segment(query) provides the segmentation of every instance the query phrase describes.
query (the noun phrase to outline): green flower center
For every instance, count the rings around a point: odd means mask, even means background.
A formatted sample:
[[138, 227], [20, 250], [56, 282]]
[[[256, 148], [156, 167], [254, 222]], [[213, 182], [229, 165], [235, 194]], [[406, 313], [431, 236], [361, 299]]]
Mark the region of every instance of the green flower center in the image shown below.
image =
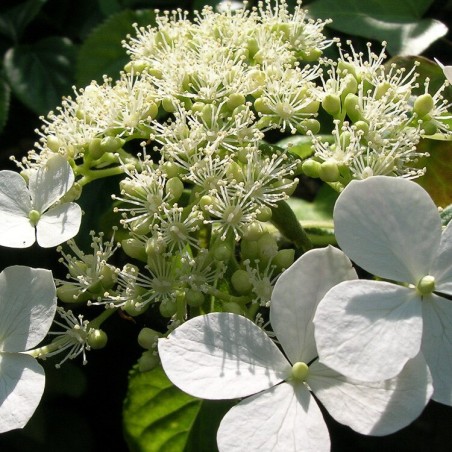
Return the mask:
[[427, 275], [422, 278], [421, 278], [416, 287], [417, 292], [421, 295], [427, 295], [432, 293], [435, 289], [435, 280], [434, 276], [428, 275]]
[[307, 364], [303, 362], [296, 362], [292, 367], [292, 375], [293, 379], [301, 381], [305, 381], [309, 373], [309, 368]]
[[33, 226], [36, 226], [41, 216], [41, 214], [39, 211], [35, 210], [31, 210], [28, 215], [28, 217]]

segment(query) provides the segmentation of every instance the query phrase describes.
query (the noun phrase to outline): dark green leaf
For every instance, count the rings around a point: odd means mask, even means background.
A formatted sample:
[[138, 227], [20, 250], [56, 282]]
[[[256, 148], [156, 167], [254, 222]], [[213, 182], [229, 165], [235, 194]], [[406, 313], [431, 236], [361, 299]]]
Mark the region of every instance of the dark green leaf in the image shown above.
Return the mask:
[[128, 34], [134, 35], [135, 31], [132, 24], [136, 23], [141, 26], [145, 26], [153, 22], [155, 15], [153, 11], [149, 10], [136, 11], [136, 12], [126, 10], [111, 17], [101, 25], [94, 30], [81, 47], [78, 57], [77, 64], [77, 84], [80, 86], [88, 85], [92, 80], [102, 81], [103, 75], [108, 75], [114, 78], [118, 77], [119, 72], [129, 60], [125, 50], [122, 46], [122, 42]]
[[121, 6], [119, 0], [98, 0], [98, 3], [100, 11], [105, 15], [103, 16], [109, 16], [118, 12], [121, 10]]
[[125, 436], [131, 451], [148, 452], [181, 452], [186, 447], [189, 435], [201, 407], [202, 401], [194, 398], [182, 392], [169, 381], [161, 367], [157, 367], [151, 371], [141, 373], [134, 368], [130, 373], [128, 392], [124, 403], [123, 420]]
[[8, 85], [3, 78], [0, 78], [0, 133], [1, 133], [7, 121], [8, 117], [10, 98], [10, 89]]
[[393, 55], [416, 55], [421, 53], [433, 42], [446, 34], [448, 30], [444, 24], [434, 19], [420, 19], [431, 4], [433, 0], [368, 0], [364, 2], [360, 0], [317, 0], [309, 4], [308, 8], [311, 16], [323, 19], [332, 18], [333, 22], [329, 27], [342, 32], [367, 38], [388, 42], [387, 51]]
[[51, 37], [42, 40], [32, 45], [22, 45], [11, 48], [5, 55], [4, 62], [5, 74], [14, 94], [29, 108], [38, 114], [46, 113], [60, 103], [62, 96], [69, 94], [73, 83], [72, 73], [75, 60], [75, 48], [71, 41], [65, 38]]
[[48, 0], [29, 0], [18, 5], [8, 10], [0, 15], [0, 33], [6, 35], [16, 43], [18, 42], [22, 33], [26, 27], [36, 16], [47, 1]]

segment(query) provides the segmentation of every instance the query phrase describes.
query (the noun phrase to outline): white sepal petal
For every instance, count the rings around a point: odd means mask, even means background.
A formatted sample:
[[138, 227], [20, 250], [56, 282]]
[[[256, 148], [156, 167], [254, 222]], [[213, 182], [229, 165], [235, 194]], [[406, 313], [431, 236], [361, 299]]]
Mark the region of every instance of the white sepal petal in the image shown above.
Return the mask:
[[217, 442], [220, 452], [290, 452], [294, 451], [313, 452], [326, 452], [330, 450], [330, 444], [329, 433], [318, 405], [303, 383], [293, 386], [287, 382], [244, 400], [230, 410], [222, 420], [217, 435]]
[[452, 220], [443, 232], [441, 238], [441, 242], [437, 254], [437, 256], [430, 273], [435, 277], [435, 290], [452, 296]]
[[446, 299], [433, 294], [433, 295], [424, 298], [422, 305], [424, 325], [421, 349], [424, 355], [431, 372], [433, 379], [433, 385], [434, 389], [433, 400], [447, 405], [452, 406], [452, 301]]
[[16, 172], [6, 170], [0, 172], [0, 245], [5, 246], [19, 248], [24, 248], [32, 245], [35, 240], [35, 230], [28, 217], [29, 213], [32, 209], [31, 201], [29, 193], [27, 189], [25, 180]]
[[400, 178], [376, 176], [362, 181], [352, 181], [339, 196], [334, 211], [335, 234], [339, 245], [349, 258], [363, 268], [374, 275], [393, 280], [416, 284], [424, 276], [428, 274], [440, 243], [441, 225], [437, 208], [425, 190], [414, 182]]
[[313, 392], [334, 419], [362, 434], [379, 436], [393, 433], [407, 426], [419, 416], [427, 404], [433, 392], [430, 373], [421, 352], [417, 357], [409, 360], [399, 375], [392, 379], [379, 382], [362, 382], [357, 380], [349, 379], [316, 361], [311, 365], [307, 382]]
[[342, 281], [357, 278], [356, 273], [346, 255], [336, 248], [330, 246], [309, 251], [302, 256], [287, 270], [279, 277], [273, 290], [270, 311], [270, 319], [272, 327], [285, 353], [291, 362], [309, 362], [317, 356], [317, 352], [314, 337], [314, 327], [312, 321], [317, 305], [328, 290]]
[[55, 155], [44, 164], [46, 165], [30, 173], [29, 184], [29, 189], [33, 203], [33, 207], [41, 213], [46, 210], [68, 192], [74, 182], [74, 174], [67, 160], [62, 155]]
[[41, 399], [44, 390], [45, 382], [44, 370], [36, 360], [32, 357], [24, 354], [16, 353], [12, 354], [0, 352], [0, 433], [15, 429], [24, 427], [35, 411]]
[[78, 232], [80, 228], [82, 213], [81, 209], [79, 205], [71, 202], [59, 205], [49, 210], [42, 215], [37, 225], [37, 241], [40, 246], [44, 248], [54, 247], [74, 237]]
[[163, 367], [169, 379], [182, 390], [193, 396], [208, 399], [232, 399], [250, 395], [271, 387], [285, 379], [291, 373], [291, 365], [266, 333], [251, 321], [241, 316], [229, 313], [213, 313], [193, 318], [180, 326], [166, 338], [159, 339], [158, 348]]
[[355, 280], [341, 283], [330, 290], [319, 304], [314, 318], [316, 343], [321, 362], [347, 377], [365, 381], [379, 381], [394, 377], [401, 371], [407, 361], [417, 355], [420, 349], [422, 334], [422, 315], [421, 300], [415, 290], [389, 283], [379, 281]]
[[31, 223], [28, 217], [23, 215], [18, 215], [11, 213], [0, 212], [0, 245], [13, 248], [25, 248], [31, 246], [36, 240], [36, 233], [35, 228]]
[[35, 269], [23, 266], [13, 266], [5, 269], [0, 275], [0, 351], [13, 353], [24, 351], [37, 345], [46, 335], [52, 323], [56, 308], [56, 290], [51, 271], [42, 269]]

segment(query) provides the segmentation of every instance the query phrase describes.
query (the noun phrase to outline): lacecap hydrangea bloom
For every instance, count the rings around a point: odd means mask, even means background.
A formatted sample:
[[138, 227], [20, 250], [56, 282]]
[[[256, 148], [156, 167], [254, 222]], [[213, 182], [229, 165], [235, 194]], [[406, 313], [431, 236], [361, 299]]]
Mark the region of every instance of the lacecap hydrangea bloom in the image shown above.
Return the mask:
[[355, 280], [357, 276], [348, 259], [342, 252], [332, 247], [322, 249], [309, 251], [293, 264], [278, 280], [274, 288], [270, 308], [270, 321], [283, 351], [278, 348], [264, 330], [246, 318], [232, 313], [212, 313], [192, 319], [180, 326], [167, 337], [159, 339], [158, 348], [164, 370], [174, 384], [193, 396], [210, 399], [230, 399], [248, 397], [231, 409], [222, 420], [217, 435], [219, 451], [288, 451], [305, 450], [326, 451], [330, 449], [329, 433], [312, 391], [335, 419], [364, 434], [382, 435], [391, 433], [407, 425], [419, 415], [430, 398], [432, 391], [430, 374], [421, 354], [407, 363], [402, 372], [395, 379], [369, 383], [347, 378], [319, 362], [314, 336], [313, 318], [318, 302], [331, 287], [344, 280]]
[[33, 414], [39, 403], [43, 393], [45, 384], [44, 370], [34, 357], [28, 355], [26, 351], [36, 346], [46, 335], [52, 323], [57, 303], [55, 285], [50, 271], [42, 269], [34, 269], [22, 266], [13, 266], [7, 268], [0, 273], [0, 433], [15, 429], [24, 427]]
[[28, 182], [18, 173], [8, 170], [0, 171], [0, 245], [10, 247], [23, 248], [31, 246], [36, 240], [41, 247], [53, 247], [75, 236], [79, 230], [82, 214], [80, 206], [72, 202], [56, 204], [62, 197], [68, 193], [74, 182], [74, 175], [70, 166], [64, 157], [56, 155], [51, 158], [40, 168], [34, 168], [27, 171]]
[[426, 191], [417, 184], [407, 180], [380, 176], [361, 181], [354, 181], [340, 194], [334, 209], [335, 231], [338, 243], [344, 252], [357, 264], [380, 279], [345, 281], [332, 288], [321, 301], [314, 319], [316, 340], [322, 363], [351, 378], [374, 381], [393, 377], [398, 374], [408, 361], [420, 353], [424, 355], [433, 378], [434, 400], [448, 405], [452, 404], [452, 258], [452, 227], [451, 223], [442, 231], [440, 215], [436, 206]]

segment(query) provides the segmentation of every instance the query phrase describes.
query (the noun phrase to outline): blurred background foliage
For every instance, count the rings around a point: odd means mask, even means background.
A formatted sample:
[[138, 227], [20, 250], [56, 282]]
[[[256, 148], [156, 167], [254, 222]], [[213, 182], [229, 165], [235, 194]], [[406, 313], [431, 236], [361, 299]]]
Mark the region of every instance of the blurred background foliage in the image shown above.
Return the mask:
[[[40, 116], [57, 107], [63, 96], [71, 96], [74, 86], [83, 87], [93, 80], [101, 81], [104, 74], [115, 77], [127, 61], [127, 56], [120, 42], [133, 31], [132, 23], [143, 25], [153, 22], [154, 9], [180, 8], [193, 12], [207, 4], [220, 9], [224, 2], [217, 0], [25, 0], [1, 0], [0, 8], [0, 169], [15, 169], [9, 159], [10, 155], [23, 156], [38, 138], [34, 130], [40, 126]], [[11, 432], [0, 436], [0, 451], [11, 452], [128, 450], [123, 433], [121, 410], [127, 387], [127, 373], [140, 355], [135, 341], [141, 326], [117, 317], [111, 327], [121, 328], [121, 335], [111, 335], [107, 348], [91, 354], [88, 365], [83, 368], [77, 360], [56, 371], [52, 359], [45, 363], [47, 383], [43, 401], [35, 415], [24, 430]], [[431, 61], [435, 57], [444, 64], [452, 64], [452, 0], [305, 0], [303, 5], [314, 18], [333, 18], [333, 23], [326, 28], [329, 35], [352, 40], [356, 49], [365, 49], [366, 42], [372, 41], [376, 50], [383, 40], [388, 42], [387, 52], [399, 65], [411, 65], [415, 58], [421, 62], [420, 70], [434, 79], [442, 80], [442, 73]], [[359, 435], [328, 418], [334, 451], [424, 451], [449, 451], [452, 443], [452, 409], [432, 402], [417, 421], [400, 432], [383, 438], [370, 438]], [[432, 155], [430, 174], [421, 183], [428, 188], [439, 204], [451, 203], [452, 158], [450, 142], [430, 142], [424, 145]], [[13, 250], [0, 247], [1, 270], [8, 265], [19, 264], [52, 268], [57, 259], [56, 252], [34, 246], [26, 250]], [[138, 437], [135, 450], [169, 451], [158, 446], [140, 449]], [[206, 444], [193, 449], [193, 443], [190, 450], [210, 452], [213, 446]], [[92, 193], [92, 204], [99, 203], [98, 193]], [[241, 2], [233, 1], [234, 6], [240, 6]], [[288, 0], [294, 6], [296, 0]]]

